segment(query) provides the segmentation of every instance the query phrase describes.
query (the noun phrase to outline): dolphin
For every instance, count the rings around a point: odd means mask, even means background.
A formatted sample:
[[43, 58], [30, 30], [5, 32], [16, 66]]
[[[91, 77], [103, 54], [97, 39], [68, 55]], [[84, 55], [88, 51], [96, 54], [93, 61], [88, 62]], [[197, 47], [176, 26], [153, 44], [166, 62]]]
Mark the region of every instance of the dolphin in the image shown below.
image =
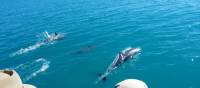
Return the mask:
[[48, 32], [44, 31], [46, 32], [43, 33], [46, 39], [42, 41], [44, 42], [42, 43], [50, 43], [54, 41], [61, 40], [65, 37], [64, 36], [60, 34], [57, 34], [55, 31], [55, 34], [53, 34], [49, 35]]
[[106, 81], [106, 78], [110, 73], [121, 65], [128, 60], [132, 58], [134, 58], [132, 57], [141, 51], [141, 49], [139, 48], [135, 48], [129, 47], [127, 48], [122, 51], [118, 53], [116, 57], [108, 68], [104, 74], [99, 74], [100, 78], [99, 77], [99, 81], [104, 80], [102, 81]]

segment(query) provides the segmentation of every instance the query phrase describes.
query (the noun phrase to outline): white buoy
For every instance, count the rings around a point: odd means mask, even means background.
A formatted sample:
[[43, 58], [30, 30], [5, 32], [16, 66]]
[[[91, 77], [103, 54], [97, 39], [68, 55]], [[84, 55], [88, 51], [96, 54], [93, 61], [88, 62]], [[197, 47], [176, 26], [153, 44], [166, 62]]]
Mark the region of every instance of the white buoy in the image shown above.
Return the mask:
[[148, 86], [146, 85], [147, 84], [142, 81], [135, 79], [128, 79], [123, 81], [122, 81], [116, 84], [114, 88], [148, 88]]

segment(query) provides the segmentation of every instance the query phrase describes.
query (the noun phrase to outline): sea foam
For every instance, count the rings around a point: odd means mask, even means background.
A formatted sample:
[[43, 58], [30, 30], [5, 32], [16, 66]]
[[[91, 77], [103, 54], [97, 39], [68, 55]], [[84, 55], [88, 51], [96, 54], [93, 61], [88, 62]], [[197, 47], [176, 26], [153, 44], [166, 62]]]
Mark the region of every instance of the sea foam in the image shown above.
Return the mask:
[[50, 61], [47, 60], [43, 58], [38, 58], [40, 59], [37, 59], [33, 61], [22, 64], [19, 65], [14, 68], [16, 70], [19, 72], [23, 79], [23, 81], [27, 81], [46, 71], [50, 66]]
[[30, 52], [31, 51], [35, 50], [40, 47], [46, 44], [44, 43], [37, 43], [34, 45], [30, 46], [26, 48], [22, 48], [19, 50], [15, 52], [10, 55], [11, 57], [14, 56], [19, 55]]

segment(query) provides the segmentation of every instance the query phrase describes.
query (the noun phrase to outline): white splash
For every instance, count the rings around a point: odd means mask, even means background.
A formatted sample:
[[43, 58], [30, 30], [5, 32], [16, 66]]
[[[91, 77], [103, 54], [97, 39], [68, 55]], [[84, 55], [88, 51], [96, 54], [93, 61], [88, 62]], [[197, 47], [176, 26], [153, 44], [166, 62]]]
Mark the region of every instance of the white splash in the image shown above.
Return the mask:
[[192, 58], [191, 61], [194, 62], [194, 58]]
[[43, 72], [47, 70], [49, 67], [50, 62], [42, 58], [39, 59], [38, 60], [37, 58], [36, 63], [40, 63], [41, 61], [42, 65], [37, 71], [36, 71], [31, 74], [25, 78], [25, 81], [29, 80], [38, 75], [38, 74]]
[[14, 56], [23, 54], [34, 50], [46, 44], [44, 43], [37, 43], [34, 45], [30, 46], [26, 48], [23, 48], [15, 52], [10, 55], [11, 57]]
[[19, 75], [22, 75], [23, 81], [27, 81], [35, 77], [39, 74], [46, 71], [50, 66], [50, 61], [47, 61], [47, 60], [43, 58], [38, 58], [40, 59], [37, 59], [31, 62], [23, 63], [25, 64], [20, 64], [20, 65], [15, 67], [14, 69], [20, 72], [21, 74]]
[[48, 44], [54, 44], [55, 41], [61, 40], [65, 37], [64, 36], [63, 34], [59, 34], [57, 35], [53, 34], [49, 35], [48, 32], [45, 32], [43, 36], [44, 38], [45, 36], [44, 40], [42, 37], [42, 40], [34, 45], [32, 45], [26, 48], [22, 48], [19, 50], [11, 54], [10, 53], [10, 57], [12, 57], [18, 55], [19, 55], [30, 52], [31, 51], [35, 50], [40, 47]]

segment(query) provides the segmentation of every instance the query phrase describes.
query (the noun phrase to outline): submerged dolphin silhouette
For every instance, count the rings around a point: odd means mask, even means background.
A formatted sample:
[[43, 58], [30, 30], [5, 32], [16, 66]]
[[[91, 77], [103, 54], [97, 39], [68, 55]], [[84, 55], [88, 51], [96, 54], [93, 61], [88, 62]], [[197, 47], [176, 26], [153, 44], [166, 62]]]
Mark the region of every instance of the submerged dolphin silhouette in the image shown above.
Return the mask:
[[86, 53], [91, 51], [97, 47], [94, 45], [88, 45], [88, 46], [81, 48], [80, 49], [73, 52], [70, 54], [76, 55]]

